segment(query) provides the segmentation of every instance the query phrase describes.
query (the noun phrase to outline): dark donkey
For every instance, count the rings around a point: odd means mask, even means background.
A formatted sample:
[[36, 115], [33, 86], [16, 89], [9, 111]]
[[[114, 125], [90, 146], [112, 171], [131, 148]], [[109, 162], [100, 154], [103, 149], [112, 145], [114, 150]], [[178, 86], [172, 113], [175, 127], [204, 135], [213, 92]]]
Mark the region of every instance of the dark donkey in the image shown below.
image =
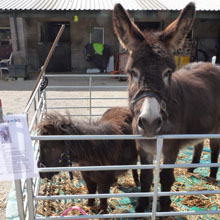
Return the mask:
[[[39, 166], [42, 167], [66, 166], [70, 165], [70, 162], [75, 162], [79, 164], [79, 166], [122, 165], [136, 164], [138, 154], [136, 148], [135, 140], [109, 140], [91, 140], [51, 141], [40, 141], [40, 149]], [[116, 107], [107, 110], [99, 121], [90, 123], [87, 121], [76, 121], [58, 114], [47, 114], [44, 120], [38, 124], [37, 129], [40, 135], [111, 135], [132, 134], [132, 114], [128, 108]], [[97, 187], [99, 193], [109, 193], [109, 190], [112, 184], [117, 181], [118, 176], [124, 173], [125, 171], [120, 170], [114, 171], [88, 171], [82, 172], [82, 176], [85, 181], [89, 193], [92, 194], [96, 193]], [[100, 208], [105, 214], [107, 211], [107, 198], [100, 199]], [[41, 178], [51, 178], [55, 173], [40, 173]], [[132, 170], [135, 183], [139, 185], [137, 170]], [[95, 199], [88, 199], [88, 206], [93, 206]]]
[[[140, 134], [148, 137], [152, 137], [161, 134], [196, 134], [219, 133], [220, 99], [220, 69], [211, 63], [203, 63], [191, 64], [186, 68], [175, 72], [175, 62], [172, 52], [183, 44], [185, 38], [192, 26], [195, 13], [195, 7], [193, 3], [189, 3], [182, 11], [176, 20], [172, 23], [162, 32], [141, 32], [120, 4], [116, 5], [113, 12], [113, 21], [114, 29], [122, 45], [129, 50], [129, 56], [126, 70], [129, 75], [129, 106], [134, 116], [133, 125], [133, 129], [134, 133]], [[171, 164], [175, 163], [180, 148], [186, 146], [202, 142], [202, 140], [165, 140], [163, 148], [164, 164]], [[138, 148], [142, 164], [152, 164], [154, 156], [156, 153], [156, 140], [140, 140], [138, 143]], [[175, 180], [174, 176], [173, 169], [163, 169], [160, 174], [160, 179], [162, 191], [170, 191], [172, 185]], [[153, 177], [153, 170], [141, 170], [141, 191], [146, 192], [150, 191]], [[160, 197], [160, 203], [161, 211], [166, 211], [170, 210], [171, 201], [169, 197]], [[136, 208], [136, 212], [143, 212], [149, 203], [148, 198], [139, 198]], [[218, 143], [216, 146], [216, 158], [218, 157], [219, 149]]]

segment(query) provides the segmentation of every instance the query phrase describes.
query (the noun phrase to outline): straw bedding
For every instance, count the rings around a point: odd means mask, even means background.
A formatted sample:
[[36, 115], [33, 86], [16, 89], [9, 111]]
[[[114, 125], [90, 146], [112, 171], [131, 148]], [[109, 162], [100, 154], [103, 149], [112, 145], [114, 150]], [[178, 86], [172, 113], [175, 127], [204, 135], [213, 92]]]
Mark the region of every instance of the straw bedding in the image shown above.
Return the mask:
[[[197, 168], [194, 172], [194, 174], [188, 173], [186, 169], [176, 168], [174, 172], [175, 173], [176, 181], [172, 187], [172, 191], [219, 190], [220, 186], [220, 181], [213, 180], [207, 177], [209, 174], [209, 168]], [[43, 180], [40, 187], [39, 195], [55, 195], [86, 194], [87, 190], [79, 172], [74, 172], [74, 177], [72, 181], [69, 178], [69, 173], [65, 172], [53, 177], [52, 181]], [[198, 195], [176, 196], [172, 196], [172, 207], [175, 211], [212, 210], [216, 210], [220, 209], [220, 195], [213, 195]], [[77, 199], [72, 200], [38, 201], [37, 213], [42, 216], [61, 216], [64, 211], [68, 208], [76, 205], [84, 209], [87, 214], [98, 214], [98, 201], [96, 201], [96, 206], [92, 207], [87, 207], [87, 200]], [[134, 210], [137, 198], [108, 198], [109, 209], [109, 213], [125, 213], [134, 212]], [[117, 183], [111, 187], [111, 193], [134, 192], [139, 192], [140, 188], [135, 186], [132, 176], [131, 171], [128, 171], [126, 175], [119, 178]], [[193, 216], [171, 217], [166, 218], [169, 220], [177, 219], [181, 220], [185, 219], [194, 220], [216, 220], [220, 218], [218, 215]], [[189, 163], [191, 160], [192, 148], [180, 152], [177, 163]], [[210, 157], [209, 147], [204, 149], [202, 158], [202, 162], [208, 162]], [[72, 210], [68, 215], [79, 215], [79, 210]], [[217, 180], [220, 180], [220, 176], [219, 174]], [[206, 146], [210, 143], [206, 142]], [[149, 209], [146, 211], [150, 211], [150, 207]]]

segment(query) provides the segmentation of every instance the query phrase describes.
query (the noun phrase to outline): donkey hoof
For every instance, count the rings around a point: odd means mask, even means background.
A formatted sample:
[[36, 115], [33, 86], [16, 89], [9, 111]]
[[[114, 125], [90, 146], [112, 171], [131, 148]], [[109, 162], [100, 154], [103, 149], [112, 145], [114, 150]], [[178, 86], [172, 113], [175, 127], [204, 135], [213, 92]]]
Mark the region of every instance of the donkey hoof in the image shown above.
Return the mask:
[[188, 168], [187, 171], [191, 173], [193, 173], [195, 168]]
[[149, 204], [149, 198], [146, 198], [140, 197], [138, 200], [135, 210], [137, 213], [144, 212], [146, 208]]
[[91, 207], [92, 206], [94, 206], [95, 200], [93, 199], [90, 200], [89, 199], [87, 205]]
[[136, 188], [137, 187], [141, 186], [140, 185], [140, 181], [138, 180], [139, 181], [135, 181]]
[[145, 211], [145, 207], [144, 207], [141, 205], [137, 205], [135, 209], [135, 212], [140, 213]]
[[100, 207], [99, 212], [99, 214], [108, 214], [108, 213], [107, 209], [101, 209]]

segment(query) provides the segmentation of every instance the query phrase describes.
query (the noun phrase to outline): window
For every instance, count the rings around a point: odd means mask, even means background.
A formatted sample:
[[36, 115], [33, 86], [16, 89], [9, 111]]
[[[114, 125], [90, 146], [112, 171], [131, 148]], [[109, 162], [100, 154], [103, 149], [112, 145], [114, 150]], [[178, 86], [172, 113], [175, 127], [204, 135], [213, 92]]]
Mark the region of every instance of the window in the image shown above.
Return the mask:
[[90, 33], [90, 43], [100, 43], [104, 44], [104, 28], [98, 27], [94, 27]]
[[9, 45], [10, 43], [11, 36], [10, 32], [10, 28], [8, 27], [0, 27], [0, 45]]

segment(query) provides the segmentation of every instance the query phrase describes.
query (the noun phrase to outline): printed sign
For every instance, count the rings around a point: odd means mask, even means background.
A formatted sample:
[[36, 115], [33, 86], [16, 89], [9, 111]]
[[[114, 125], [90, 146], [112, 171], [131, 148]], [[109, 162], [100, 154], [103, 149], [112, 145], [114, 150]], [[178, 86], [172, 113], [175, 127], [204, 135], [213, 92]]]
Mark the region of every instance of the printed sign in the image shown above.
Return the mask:
[[29, 132], [27, 122], [27, 118], [25, 114], [21, 114], [19, 115], [9, 115], [3, 116], [3, 123], [0, 123], [0, 181], [7, 180], [13, 180], [17, 179], [37, 177], [38, 175], [37, 167], [34, 156], [34, 152], [33, 150]]

